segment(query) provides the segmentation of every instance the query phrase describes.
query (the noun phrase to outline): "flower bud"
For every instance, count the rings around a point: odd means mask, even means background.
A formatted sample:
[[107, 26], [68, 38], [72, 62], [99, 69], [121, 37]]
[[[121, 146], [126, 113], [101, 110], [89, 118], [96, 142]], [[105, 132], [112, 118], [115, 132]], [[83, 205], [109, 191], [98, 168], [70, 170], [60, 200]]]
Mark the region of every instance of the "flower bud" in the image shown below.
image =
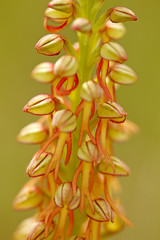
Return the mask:
[[119, 124], [113, 122], [109, 122], [109, 124], [108, 135], [111, 140], [115, 142], [121, 143], [125, 142], [130, 139], [132, 135], [138, 133], [139, 131], [139, 127], [134, 123], [131, 121], [127, 120], [123, 123], [119, 123], [121, 124], [117, 123]]
[[13, 203], [13, 205], [14, 209], [19, 210], [26, 210], [38, 207], [42, 202], [43, 198], [42, 193], [41, 193], [39, 188], [36, 186], [35, 181], [31, 180], [25, 185], [24, 186], [18, 194], [15, 199]]
[[112, 8], [108, 10], [107, 14], [112, 22], [117, 23], [131, 21], [136, 21], [137, 19], [137, 18], [134, 12], [133, 13], [130, 9], [123, 7], [114, 7], [116, 8]]
[[92, 31], [92, 25], [90, 21], [86, 18], [76, 18], [78, 19], [74, 20], [71, 26], [72, 30], [81, 32], [82, 33], [88, 33]]
[[36, 115], [46, 115], [50, 114], [54, 111], [55, 107], [55, 102], [54, 102], [52, 97], [46, 94], [42, 94], [38, 95], [32, 98], [25, 106], [23, 110], [25, 112], [26, 112]]
[[90, 205], [88, 205], [86, 209], [86, 213], [88, 216], [89, 217], [94, 220], [100, 222], [109, 222], [107, 221], [111, 220], [112, 214], [112, 210], [109, 204], [106, 200], [100, 198], [95, 200], [94, 199], [93, 203], [95, 211], [94, 215], [91, 210]]
[[75, 130], [77, 124], [77, 120], [75, 115], [69, 110], [62, 110], [58, 111], [54, 114], [52, 122], [52, 127], [55, 128], [59, 128], [61, 132], [71, 132]]
[[47, 137], [48, 136], [48, 132], [46, 128], [40, 123], [39, 122], [36, 122], [32, 123], [23, 128], [20, 132], [17, 137], [17, 141], [21, 143], [30, 144], [39, 144], [43, 142]]
[[122, 63], [127, 60], [127, 56], [125, 52], [125, 51], [121, 45], [115, 42], [107, 42], [109, 43], [104, 43], [102, 46], [101, 50], [100, 51], [101, 57], [107, 60], [113, 61], [117, 62]]
[[110, 39], [118, 40], [119, 39], [123, 37], [126, 31], [126, 29], [122, 23], [114, 23], [109, 20], [108, 20], [105, 25], [105, 32]]
[[50, 83], [54, 80], [54, 76], [53, 71], [54, 64], [49, 62], [44, 62], [36, 66], [33, 70], [31, 74], [34, 79], [39, 82], [44, 83]]
[[28, 235], [26, 239], [33, 240], [49, 240], [53, 239], [54, 234], [54, 230], [55, 226], [54, 223], [51, 223], [50, 227], [48, 231], [48, 235], [46, 239], [45, 236], [45, 223], [42, 221], [38, 222], [34, 222], [33, 226], [32, 224], [32, 229], [30, 233]]
[[56, 10], [64, 12], [69, 13], [73, 12], [73, 7], [72, 5], [73, 1], [71, 0], [52, 0], [48, 5], [49, 8], [52, 8]]
[[27, 236], [30, 231], [31, 231], [33, 223], [34, 223], [35, 219], [36, 218], [30, 217], [32, 218], [28, 218], [22, 221], [16, 230], [13, 235], [13, 240], [19, 240], [26, 239]]
[[119, 64], [115, 64], [109, 75], [110, 75], [110, 79], [114, 82], [119, 84], [128, 85], [135, 83], [137, 81], [137, 77], [134, 71], [129, 67], [125, 65]]
[[102, 98], [103, 94], [103, 90], [98, 83], [95, 82], [90, 80], [90, 81], [83, 83], [80, 93], [81, 98], [88, 102], [92, 102], [92, 101], [97, 99], [98, 100]]
[[58, 55], [62, 49], [64, 45], [64, 42], [62, 38], [59, 34], [49, 34], [45, 36], [40, 39], [36, 45], [35, 48], [36, 49], [38, 53], [49, 56]]
[[60, 185], [57, 189], [56, 193], [55, 194], [55, 203], [58, 207], [62, 208], [66, 206], [67, 206], [68, 210], [74, 210], [79, 207], [80, 201], [80, 190], [77, 186], [76, 189], [76, 195], [73, 194], [73, 192], [72, 183], [68, 182], [70, 183], [64, 183]]
[[108, 119], [115, 122], [124, 122], [126, 118], [127, 114], [119, 104], [115, 102], [110, 103], [108, 102], [102, 104], [98, 107], [97, 111], [98, 117]]
[[126, 164], [116, 157], [112, 156], [111, 155], [111, 159], [115, 167], [115, 172], [114, 174], [113, 168], [110, 163], [109, 161], [107, 169], [106, 167], [106, 159], [102, 159], [101, 163], [98, 166], [99, 171], [104, 174], [112, 175], [117, 176], [126, 176], [130, 174], [130, 169]]
[[90, 163], [95, 161], [98, 160], [99, 156], [99, 155], [96, 145], [93, 144], [92, 141], [85, 141], [87, 142], [83, 142], [81, 146], [78, 150], [78, 154], [77, 155], [80, 160], [85, 161]]
[[65, 21], [72, 16], [72, 12], [69, 13], [56, 10], [51, 8], [47, 8], [45, 12], [45, 17], [46, 17], [52, 21], [59, 23], [61, 23]]
[[58, 76], [62, 78], [63, 77], [67, 77], [75, 75], [77, 73], [78, 65], [76, 58], [72, 57], [74, 56], [68, 55], [64, 55], [66, 56], [62, 56], [55, 64], [54, 68], [54, 72], [55, 76]]
[[[26, 173], [27, 173], [29, 177], [36, 177], [44, 175], [51, 160], [53, 156], [53, 155], [54, 154], [45, 152], [43, 153], [42, 153], [38, 159], [37, 159], [33, 157], [33, 158], [30, 163], [28, 167], [27, 168]], [[52, 172], [54, 168], [54, 165], [51, 170]]]

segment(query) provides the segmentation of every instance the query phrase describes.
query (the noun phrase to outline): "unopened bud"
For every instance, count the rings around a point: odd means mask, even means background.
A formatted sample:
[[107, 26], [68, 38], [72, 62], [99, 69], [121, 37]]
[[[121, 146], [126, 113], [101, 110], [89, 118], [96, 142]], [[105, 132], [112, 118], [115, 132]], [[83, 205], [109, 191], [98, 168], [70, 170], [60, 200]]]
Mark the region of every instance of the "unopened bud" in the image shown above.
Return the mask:
[[103, 90], [98, 83], [95, 82], [90, 80], [90, 81], [83, 83], [82, 87], [81, 88], [80, 94], [81, 98], [88, 102], [92, 102], [94, 100], [98, 100], [102, 98], [103, 94]]
[[58, 76], [62, 78], [63, 77], [67, 77], [75, 75], [77, 73], [78, 65], [76, 58], [72, 57], [74, 56], [68, 55], [64, 55], [66, 56], [62, 56], [55, 64], [54, 68], [54, 72], [55, 76]]
[[90, 21], [86, 18], [76, 18], [78, 19], [74, 20], [71, 26], [72, 30], [77, 31], [84, 33], [88, 33], [92, 31], [92, 25]]
[[48, 5], [49, 8], [52, 8], [56, 10], [64, 12], [69, 13], [73, 12], [73, 1], [71, 0], [52, 0]]
[[74, 131], [77, 125], [77, 121], [76, 116], [71, 112], [73, 111], [67, 110], [60, 110], [56, 112], [53, 117], [52, 123], [52, 127], [55, 128], [59, 128], [61, 132], [70, 132]]
[[115, 42], [107, 42], [109, 43], [104, 43], [102, 46], [101, 50], [100, 51], [101, 57], [107, 60], [109, 60], [117, 62], [122, 63], [127, 60], [127, 56], [125, 52], [125, 51], [121, 45]]
[[99, 156], [99, 155], [96, 145], [93, 144], [92, 141], [85, 141], [87, 142], [83, 142], [81, 146], [78, 150], [78, 154], [77, 155], [80, 160], [88, 162], [93, 162], [97, 160], [98, 160]]
[[72, 185], [72, 183], [68, 182], [70, 183], [64, 183], [60, 185], [57, 189], [57, 190], [55, 194], [55, 203], [58, 207], [62, 208], [66, 206], [67, 206], [68, 210], [74, 210], [79, 207], [80, 201], [80, 190], [77, 186], [76, 189], [76, 195], [74, 195]]
[[34, 223], [35, 219], [36, 218], [30, 217], [32, 218], [28, 218], [24, 220], [21, 222], [16, 230], [13, 235], [13, 240], [19, 240], [26, 239], [27, 236], [30, 231], [31, 231], [33, 223]]
[[119, 104], [115, 102], [109, 103], [110, 102], [106, 103], [108, 102], [102, 104], [98, 107], [97, 111], [98, 117], [111, 120], [111, 121], [118, 122], [124, 122], [124, 121], [126, 118], [127, 114]]
[[36, 45], [35, 48], [36, 49], [38, 53], [43, 54], [49, 56], [58, 55], [62, 49], [64, 44], [64, 42], [62, 38], [59, 34], [49, 34], [45, 36], [40, 39]]
[[112, 165], [111, 165], [109, 161], [108, 165], [106, 169], [106, 158], [104, 161], [104, 158], [98, 166], [99, 171], [104, 174], [112, 175], [121, 176], [126, 176], [130, 174], [130, 168], [122, 161], [116, 157], [112, 156], [111, 155], [111, 159], [115, 167], [115, 173], [114, 173]]
[[[29, 177], [36, 177], [44, 175], [50, 162], [53, 157], [53, 155], [54, 154], [45, 152], [43, 153], [42, 153], [38, 159], [37, 159], [33, 157], [33, 158], [30, 163], [28, 167], [27, 168], [26, 173], [27, 173]], [[52, 172], [54, 168], [54, 165], [51, 170]]]
[[26, 210], [38, 207], [42, 202], [43, 198], [42, 194], [39, 188], [36, 186], [35, 181], [29, 181], [22, 189], [16, 197], [13, 203], [13, 205], [14, 209], [19, 210]]
[[48, 136], [48, 132], [46, 128], [40, 123], [39, 122], [36, 122], [32, 123], [23, 128], [20, 132], [17, 137], [17, 141], [21, 143], [30, 144], [39, 144], [43, 142], [47, 137]]
[[45, 223], [42, 221], [39, 222], [34, 222], [34, 225], [33, 223], [32, 228], [26, 239], [26, 240], [30, 239], [28, 240], [49, 240], [53, 239], [54, 234], [54, 230], [55, 226], [54, 223], [51, 223], [50, 227], [49, 227], [47, 239], [45, 236]]
[[108, 10], [107, 14], [112, 22], [117, 23], [131, 21], [136, 21], [137, 19], [137, 18], [134, 12], [127, 8], [123, 7], [114, 7], [116, 8], [112, 8]]
[[47, 8], [45, 12], [45, 16], [52, 21], [58, 22], [62, 23], [61, 22], [65, 21], [69, 18], [71, 17], [72, 13], [72, 12], [69, 13], [56, 10], [51, 8]]
[[42, 94], [38, 95], [32, 98], [25, 106], [23, 110], [25, 112], [26, 112], [36, 115], [46, 115], [50, 114], [54, 111], [55, 107], [55, 102], [54, 102], [52, 97], [46, 94]]
[[114, 23], [109, 20], [108, 20], [105, 25], [105, 32], [110, 39], [118, 40], [119, 39], [123, 37], [126, 31], [126, 29], [122, 23]]
[[123, 123], [115, 123], [110, 121], [109, 124], [108, 135], [111, 140], [115, 142], [121, 143], [125, 142], [130, 139], [132, 135], [137, 133], [139, 132], [139, 128], [136, 124], [129, 120], [127, 120]]
[[94, 220], [100, 222], [109, 222], [107, 221], [111, 220], [112, 216], [112, 210], [108, 202], [103, 199], [100, 198], [95, 200], [94, 199], [93, 203], [95, 211], [94, 215], [93, 212], [91, 210], [90, 205], [87, 206], [86, 211], [86, 212], [88, 216], [89, 217]]
[[129, 67], [125, 65], [121, 64], [115, 64], [109, 75], [110, 75], [110, 78], [113, 82], [124, 85], [129, 85], [135, 83], [137, 81], [137, 77], [134, 71]]
[[39, 82], [44, 83], [50, 83], [54, 80], [54, 76], [53, 71], [54, 64], [49, 62], [44, 62], [36, 66], [33, 70], [31, 74], [34, 79]]

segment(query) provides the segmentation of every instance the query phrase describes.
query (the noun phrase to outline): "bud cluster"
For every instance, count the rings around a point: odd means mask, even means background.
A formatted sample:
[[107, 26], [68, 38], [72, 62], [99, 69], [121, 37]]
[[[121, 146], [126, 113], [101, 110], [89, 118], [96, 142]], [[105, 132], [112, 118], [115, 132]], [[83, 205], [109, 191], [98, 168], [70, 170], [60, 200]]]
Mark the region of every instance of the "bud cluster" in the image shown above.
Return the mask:
[[[36, 81], [51, 85], [51, 94], [41, 94], [32, 98], [24, 107], [24, 112], [39, 116], [38, 120], [24, 127], [18, 135], [17, 141], [26, 144], [39, 144], [40, 148], [33, 156], [27, 168], [26, 173], [31, 179], [22, 189], [14, 200], [13, 207], [17, 210], [26, 210], [36, 208], [37, 212], [34, 216], [23, 221], [13, 236], [13, 240], [46, 240], [68, 239], [73, 240], [99, 240], [106, 236], [112, 235], [122, 230], [125, 224], [132, 225], [130, 221], [126, 218], [122, 204], [119, 199], [119, 183], [117, 177], [130, 175], [130, 168], [113, 153], [113, 142], [124, 142], [129, 139], [131, 135], [138, 132], [138, 127], [133, 122], [126, 120], [127, 114], [116, 99], [116, 90], [119, 85], [130, 85], [138, 81], [135, 72], [123, 63], [128, 59], [123, 47], [115, 41], [123, 37], [126, 31], [124, 22], [137, 20], [135, 14], [130, 10], [124, 7], [117, 7], [109, 9], [97, 19], [97, 13], [103, 5], [101, 0], [90, 1], [80, 0], [52, 0], [47, 6], [45, 13], [44, 26], [49, 33], [38, 41], [35, 48], [38, 53], [46, 56], [47, 60], [37, 65], [33, 70], [31, 75]], [[57, 32], [65, 28], [71, 22], [71, 29], [77, 33], [78, 42], [72, 45], [69, 39]], [[55, 63], [50, 56], [58, 55], [61, 51], [63, 55]], [[96, 76], [92, 73], [96, 69]]]

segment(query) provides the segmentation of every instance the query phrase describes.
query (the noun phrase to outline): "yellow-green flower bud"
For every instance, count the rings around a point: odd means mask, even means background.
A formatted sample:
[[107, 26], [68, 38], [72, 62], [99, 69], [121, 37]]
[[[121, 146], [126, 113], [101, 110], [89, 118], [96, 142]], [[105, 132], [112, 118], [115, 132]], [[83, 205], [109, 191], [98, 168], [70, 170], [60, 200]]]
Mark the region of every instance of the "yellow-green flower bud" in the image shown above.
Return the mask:
[[72, 30], [78, 31], [84, 33], [88, 33], [92, 31], [92, 25], [90, 21], [86, 18], [76, 18], [78, 19], [74, 20], [71, 26]]
[[24, 220], [21, 222], [16, 230], [13, 235], [13, 240], [25, 240], [29, 232], [31, 231], [33, 223], [35, 222], [35, 218], [31, 217], [32, 218], [28, 218]]
[[18, 194], [15, 199], [13, 203], [13, 205], [14, 209], [19, 210], [26, 210], [38, 207], [42, 202], [43, 198], [43, 196], [39, 188], [36, 186], [35, 181], [30, 180], [25, 186], [24, 184], [24, 186]]
[[52, 0], [48, 5], [49, 8], [52, 8], [56, 10], [64, 12], [69, 13], [73, 12], [73, 1], [71, 0]]
[[54, 235], [54, 230], [55, 226], [54, 223], [51, 223], [50, 227], [49, 227], [47, 239], [45, 236], [45, 223], [42, 221], [38, 222], [34, 222], [33, 226], [32, 224], [32, 229], [30, 233], [28, 235], [26, 239], [33, 240], [52, 240]]
[[109, 124], [108, 135], [111, 140], [115, 142], [121, 143], [125, 142], [130, 139], [132, 135], [137, 133], [139, 132], [139, 128], [136, 124], [129, 120], [127, 120], [123, 123], [118, 124], [120, 123], [109, 122]]
[[75, 130], [77, 124], [77, 120], [75, 115], [71, 112], [73, 111], [67, 110], [61, 110], [59, 111], [58, 111], [54, 114], [52, 122], [52, 127], [55, 128], [60, 128], [58, 129], [62, 132], [71, 132]]
[[52, 21], [54, 21], [58, 23], [60, 22], [60, 23], [64, 21], [65, 21], [72, 16], [72, 12], [68, 13], [56, 10], [51, 8], [47, 8], [45, 12], [45, 16], [51, 20]]
[[125, 121], [127, 115], [126, 112], [125, 113], [123, 109], [118, 103], [114, 102], [111, 103], [107, 102], [109, 103], [105, 102], [107, 103], [103, 103], [98, 107], [97, 111], [98, 117], [111, 120], [115, 122], [124, 122], [124, 119]]
[[137, 77], [134, 71], [129, 67], [125, 65], [119, 64], [115, 64], [112, 69], [109, 75], [111, 80], [116, 83], [124, 85], [129, 85], [135, 83], [137, 81]]
[[134, 12], [127, 8], [123, 7], [114, 7], [116, 8], [112, 8], [108, 10], [107, 14], [112, 22], [117, 23], [131, 21], [136, 21], [137, 19], [137, 18]]
[[54, 64], [49, 62], [44, 62], [36, 66], [33, 70], [31, 74], [34, 79], [39, 82], [44, 83], [50, 83], [54, 80], [54, 76], [53, 71]]
[[67, 77], [75, 75], [77, 73], [78, 65], [76, 58], [72, 57], [74, 56], [68, 55], [64, 55], [66, 56], [62, 56], [55, 64], [54, 69], [54, 75], [57, 77]]
[[108, 20], [105, 25], [105, 32], [110, 39], [118, 40], [119, 39], [123, 37], [126, 32], [126, 29], [122, 23], [114, 23], [109, 20]]
[[[33, 158], [30, 163], [28, 167], [27, 168], [26, 173], [27, 173], [29, 177], [36, 177], [44, 175], [50, 162], [53, 157], [53, 155], [54, 154], [45, 152], [43, 153], [42, 153], [38, 159]], [[53, 171], [54, 167], [53, 165], [52, 168], [50, 172]]]
[[26, 112], [36, 115], [46, 115], [50, 114], [54, 111], [55, 107], [55, 102], [54, 102], [52, 97], [46, 94], [42, 94], [38, 95], [32, 98], [25, 106], [23, 110], [25, 112]]
[[106, 167], [106, 159], [102, 159], [101, 163], [99, 164], [98, 168], [101, 173], [111, 175], [122, 176], [126, 176], [130, 174], [130, 169], [126, 164], [116, 157], [112, 156], [110, 156], [115, 167], [115, 172], [114, 174], [113, 169], [109, 161], [107, 169]]
[[36, 49], [38, 53], [49, 56], [58, 55], [62, 49], [64, 45], [64, 42], [61, 36], [62, 35], [56, 34], [49, 34], [45, 36], [40, 39], [36, 45], [35, 48]]
[[95, 212], [93, 213], [91, 210], [90, 205], [88, 205], [86, 209], [86, 213], [88, 216], [89, 217], [94, 220], [100, 222], [107, 222], [111, 220], [112, 216], [112, 210], [109, 204], [106, 200], [100, 198], [93, 201], [93, 203]]
[[102, 46], [101, 50], [100, 51], [101, 57], [107, 60], [109, 60], [117, 62], [122, 63], [127, 60], [127, 56], [125, 52], [125, 51], [121, 45], [115, 42], [107, 42], [109, 43], [104, 43]]
[[20, 132], [17, 137], [17, 141], [21, 143], [30, 144], [39, 144], [41, 143], [46, 139], [48, 135], [48, 131], [47, 130], [42, 124], [38, 122], [33, 122], [35, 123], [32, 123], [24, 127]]
[[78, 150], [78, 154], [77, 155], [79, 159], [83, 161], [90, 162], [90, 163], [96, 161], [97, 159], [98, 161], [99, 155], [96, 145], [91, 142], [93, 141], [85, 141], [87, 142], [83, 142], [81, 146]]
[[103, 91], [103, 90], [98, 83], [95, 82], [90, 80], [90, 81], [83, 83], [82, 87], [81, 88], [80, 94], [81, 98], [88, 102], [92, 102], [94, 100], [98, 100], [102, 98], [104, 92]]
[[66, 206], [67, 206], [68, 210], [74, 210], [79, 207], [80, 201], [80, 190], [77, 186], [76, 189], [76, 195], [74, 195], [72, 185], [72, 183], [68, 182], [70, 183], [64, 183], [60, 185], [57, 189], [57, 190], [55, 194], [55, 203], [58, 207], [62, 208]]

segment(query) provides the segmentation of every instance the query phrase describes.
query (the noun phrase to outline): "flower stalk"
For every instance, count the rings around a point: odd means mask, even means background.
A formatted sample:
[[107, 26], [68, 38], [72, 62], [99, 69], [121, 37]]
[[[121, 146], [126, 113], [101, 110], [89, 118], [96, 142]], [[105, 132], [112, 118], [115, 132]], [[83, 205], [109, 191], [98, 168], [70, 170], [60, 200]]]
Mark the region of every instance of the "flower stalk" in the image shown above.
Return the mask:
[[[131, 222], [126, 218], [121, 202], [117, 199], [119, 186], [117, 177], [127, 176], [131, 173], [129, 168], [124, 162], [114, 155], [113, 142], [123, 142], [129, 139], [132, 134], [138, 132], [138, 127], [130, 121], [126, 120], [127, 114], [116, 100], [116, 90], [118, 85], [130, 85], [136, 82], [137, 78], [135, 73], [129, 66], [122, 64], [128, 59], [123, 47], [114, 41], [120, 39], [126, 31], [123, 22], [137, 20], [135, 14], [130, 10], [124, 7], [117, 7], [107, 10], [97, 19], [97, 13], [103, 6], [103, 0], [52, 0], [45, 11], [44, 26], [49, 33], [38, 41], [35, 48], [38, 53], [46, 56], [50, 60], [37, 65], [32, 72], [32, 77], [39, 82], [51, 85], [51, 92], [47, 94], [41, 94], [32, 98], [24, 107], [24, 112], [36, 115], [40, 117], [38, 121], [28, 125], [21, 130], [17, 138], [19, 142], [27, 144], [39, 144], [40, 148], [34, 155], [26, 171], [27, 175], [32, 179], [25, 185], [17, 196], [13, 205], [16, 210], [24, 210], [37, 208], [37, 213], [30, 219], [21, 224], [13, 236], [13, 240], [25, 239], [30, 240], [42, 239], [53, 240], [74, 240], [100, 240], [122, 230], [125, 224], [132, 226]], [[71, 30], [77, 33], [78, 42], [73, 45], [67, 37], [58, 32], [66, 27], [71, 23]], [[64, 55], [54, 62], [54, 56], [59, 54], [62, 50], [66, 51]], [[30, 222], [32, 227], [27, 226]]]

